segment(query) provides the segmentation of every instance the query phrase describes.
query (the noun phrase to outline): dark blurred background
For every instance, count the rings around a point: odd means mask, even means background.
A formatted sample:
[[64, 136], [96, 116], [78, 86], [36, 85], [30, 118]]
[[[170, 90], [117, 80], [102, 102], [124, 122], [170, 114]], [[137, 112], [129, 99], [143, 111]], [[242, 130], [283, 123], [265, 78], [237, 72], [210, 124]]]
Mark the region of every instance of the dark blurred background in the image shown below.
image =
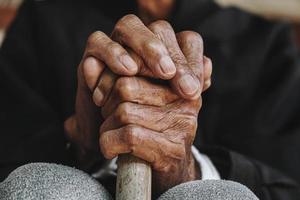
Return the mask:
[[[239, 0], [215, 0], [215, 2], [224, 7], [231, 6], [238, 7], [242, 9], [256, 14], [264, 17], [270, 20], [283, 20], [290, 21], [294, 25], [295, 29], [296, 37], [296, 41], [300, 48], [300, 0], [253, 0], [249, 1]], [[0, 0], [0, 46], [5, 34], [5, 30], [13, 19], [17, 11], [18, 7], [22, 2], [24, 0]]]
[[5, 30], [13, 19], [17, 11], [18, 6], [19, 6], [22, 1], [23, 0], [0, 0], [0, 45], [4, 37], [5, 31]]

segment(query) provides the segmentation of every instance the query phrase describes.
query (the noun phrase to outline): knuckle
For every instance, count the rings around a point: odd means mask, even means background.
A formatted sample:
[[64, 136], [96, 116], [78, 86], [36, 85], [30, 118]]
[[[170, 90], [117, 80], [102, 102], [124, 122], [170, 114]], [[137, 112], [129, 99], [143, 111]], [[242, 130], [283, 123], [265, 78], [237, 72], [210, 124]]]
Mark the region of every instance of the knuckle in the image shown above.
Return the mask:
[[198, 123], [197, 118], [193, 116], [189, 116], [191, 117], [186, 117], [184, 120], [184, 126], [186, 131], [182, 132], [181, 135], [180, 139], [182, 140], [181, 143], [184, 144], [185, 142], [189, 142], [189, 141], [193, 140], [193, 138], [196, 132]]
[[193, 116], [194, 117], [188, 117], [186, 118], [186, 122], [184, 122], [188, 125], [186, 126], [193, 128], [191, 129], [195, 129], [197, 127], [197, 123], [198, 123], [197, 119]]
[[206, 89], [210, 88], [211, 84], [211, 79], [209, 79], [205, 81], [204, 84], [204, 88]]
[[106, 159], [112, 159], [114, 156], [110, 150], [109, 145], [110, 147], [109, 142], [109, 135], [106, 131], [105, 133], [101, 134], [100, 139], [99, 137], [100, 149], [103, 155]]
[[203, 72], [202, 73], [202, 68], [199, 67], [199, 66], [201, 63], [202, 62], [198, 59], [190, 59], [189, 61], [189, 65], [195, 67], [197, 69], [197, 73], [195, 74], [199, 75], [197, 74], [202, 74]]
[[168, 158], [172, 161], [179, 160], [179, 161], [182, 160], [186, 158], [186, 145], [189, 144], [190, 139], [191, 139], [189, 134], [191, 133], [183, 132], [185, 133], [180, 133], [174, 142], [176, 142], [176, 146], [174, 146], [167, 151], [164, 152], [164, 156]]
[[205, 59], [207, 63], [207, 65], [211, 66], [211, 68], [213, 64], [211, 58], [207, 57], [205, 57]]
[[198, 33], [193, 31], [185, 31], [181, 33], [181, 36], [185, 41], [190, 43], [197, 42], [202, 45], [203, 45], [203, 40], [202, 36]]
[[107, 49], [106, 49], [108, 53], [108, 54], [118, 56], [122, 54], [124, 54], [123, 50], [121, 49], [119, 45], [115, 42], [112, 41], [110, 42], [106, 45], [107, 47]]
[[153, 52], [153, 53], [158, 60], [164, 56], [168, 54], [166, 47], [163, 44], [158, 38], [152, 38], [145, 40], [141, 45], [141, 54], [144, 54], [144, 51]]
[[188, 132], [185, 135], [185, 139], [184, 139], [188, 144], [192, 143], [195, 137], [195, 136], [197, 129], [198, 122], [196, 118], [195, 117], [191, 117], [187, 119], [186, 122], [188, 128]]
[[[169, 54], [171, 55], [173, 62], [177, 64], [177, 65], [184, 66], [188, 66], [188, 63], [186, 59], [183, 54], [177, 51], [176, 49], [170, 48], [169, 50]], [[182, 67], [178, 67], [177, 70], [178, 71], [180, 72], [178, 73], [183, 73], [185, 70], [186, 69]]]
[[[179, 69], [178, 67], [176, 73], [182, 75], [187, 74], [187, 73], [192, 75], [191, 69], [183, 67], [180, 67]], [[180, 63], [183, 65], [189, 65], [182, 59], [176, 61]]]
[[119, 98], [124, 101], [129, 100], [130, 100], [134, 97], [133, 96], [135, 90], [135, 86], [132, 82], [132, 78], [126, 77], [122, 77], [117, 80], [115, 88], [115, 91]]
[[185, 105], [188, 112], [188, 115], [190, 115], [190, 117], [194, 117], [197, 122], [198, 114], [199, 114], [199, 110], [202, 106], [202, 98], [201, 96], [196, 99], [188, 103], [188, 105]]
[[169, 22], [168, 22], [164, 20], [159, 20], [157, 21], [156, 21], [150, 24], [149, 27], [151, 29], [154, 31], [158, 31], [168, 29], [172, 29], [172, 28]]
[[207, 60], [205, 64], [206, 64], [206, 71], [205, 75], [209, 77], [211, 77], [213, 68], [213, 64], [211, 59], [209, 58], [207, 58]]
[[115, 116], [114, 116], [117, 121], [122, 124], [129, 124], [131, 121], [132, 116], [131, 109], [132, 111], [132, 107], [131, 103], [127, 102], [123, 103], [121, 103], [117, 108], [115, 114]]
[[143, 45], [144, 49], [147, 49], [152, 51], [156, 51], [161, 48], [162, 44], [161, 43], [158, 39], [148, 39], [150, 40], [146, 40]]
[[200, 98], [197, 100], [196, 99], [195, 106], [195, 107], [198, 112], [195, 113], [195, 116], [197, 116], [200, 108], [202, 107], [203, 102], [202, 97], [198, 97]]
[[122, 18], [118, 20], [114, 28], [114, 32], [121, 32], [123, 31], [123, 27], [126, 25], [131, 24], [140, 19], [135, 15], [133, 14], [128, 14], [122, 17]]
[[124, 16], [117, 22], [124, 23], [126, 23], [138, 20], [140, 19], [135, 15], [133, 14], [128, 14]]
[[121, 77], [119, 78], [118, 78], [115, 84], [115, 88], [118, 92], [120, 89], [121, 88], [123, 88], [121, 87], [128, 83], [128, 78], [126, 77]]
[[87, 46], [91, 46], [95, 44], [96, 43], [98, 43], [102, 41], [105, 36], [105, 35], [106, 34], [101, 31], [97, 31], [93, 33], [88, 37], [87, 44]]
[[130, 125], [126, 126], [123, 135], [124, 133], [123, 137], [124, 141], [126, 141], [127, 144], [132, 148], [136, 145], [137, 145], [139, 141], [138, 140], [138, 135], [139, 131], [140, 131], [138, 127], [133, 125]]

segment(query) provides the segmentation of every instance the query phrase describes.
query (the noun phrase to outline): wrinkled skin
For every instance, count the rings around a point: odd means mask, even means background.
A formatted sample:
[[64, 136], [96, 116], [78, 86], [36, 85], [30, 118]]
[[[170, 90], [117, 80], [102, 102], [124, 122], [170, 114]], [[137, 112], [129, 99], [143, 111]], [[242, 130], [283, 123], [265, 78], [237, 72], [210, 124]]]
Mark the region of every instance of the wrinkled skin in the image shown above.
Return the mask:
[[[126, 15], [117, 24], [110, 38], [101, 32], [95, 32], [89, 37], [84, 55], [78, 69], [78, 85], [76, 101], [76, 114], [68, 119], [65, 123], [66, 136], [80, 148], [82, 155], [89, 158], [93, 155], [103, 156], [110, 159], [122, 153], [130, 153], [147, 161], [152, 165], [154, 173], [153, 177], [156, 192], [160, 192], [180, 183], [196, 179], [199, 175], [195, 166], [193, 157], [191, 153], [191, 147], [196, 133], [198, 113], [201, 107], [201, 93], [209, 87], [212, 68], [211, 60], [203, 56], [203, 41], [198, 33], [187, 31], [175, 34], [171, 26], [165, 21], [155, 21], [147, 27], [135, 15]], [[159, 82], [152, 78], [166, 80]], [[152, 77], [147, 79], [141, 77]]]
[[152, 166], [153, 171], [154, 192], [160, 193], [180, 183], [193, 180], [199, 178], [199, 173], [196, 168], [191, 152], [191, 146], [195, 137], [197, 126], [197, 120], [198, 112], [201, 106], [201, 98], [192, 101], [183, 99], [174, 94], [168, 86], [163, 86], [141, 77], [121, 77], [117, 81], [111, 95], [106, 103], [102, 108], [102, 112], [106, 119], [102, 125], [100, 131], [100, 145], [102, 152], [107, 159], [111, 159], [119, 154], [126, 153], [130, 153], [149, 162]]

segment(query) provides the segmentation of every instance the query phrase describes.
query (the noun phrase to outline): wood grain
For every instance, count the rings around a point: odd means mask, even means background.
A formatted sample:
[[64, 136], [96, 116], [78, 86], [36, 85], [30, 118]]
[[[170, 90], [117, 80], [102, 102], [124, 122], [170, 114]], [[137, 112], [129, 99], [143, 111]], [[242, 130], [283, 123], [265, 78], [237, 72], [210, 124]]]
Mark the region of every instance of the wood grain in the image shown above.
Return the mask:
[[124, 154], [126, 155], [119, 155], [118, 162], [117, 161], [118, 167], [118, 171], [116, 189], [116, 200], [151, 200], [151, 169], [150, 165], [146, 162], [140, 159], [130, 155]]

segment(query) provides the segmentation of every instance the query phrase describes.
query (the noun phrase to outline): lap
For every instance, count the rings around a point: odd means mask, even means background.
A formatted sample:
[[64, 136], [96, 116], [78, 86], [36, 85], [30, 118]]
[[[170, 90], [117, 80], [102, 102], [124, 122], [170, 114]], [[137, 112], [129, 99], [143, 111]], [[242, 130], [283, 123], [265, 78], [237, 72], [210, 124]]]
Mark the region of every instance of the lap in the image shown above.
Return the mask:
[[55, 164], [37, 163], [31, 163], [18, 168], [11, 173], [0, 185], [0, 199], [14, 200], [15, 199], [26, 199], [24, 200], [36, 199], [79, 200], [97, 199], [106, 200], [111, 199], [109, 194], [101, 184], [87, 174], [79, 170], [69, 167]]
[[[97, 181], [87, 174], [82, 171], [69, 167], [55, 164], [37, 163], [32, 163], [20, 167], [15, 170], [6, 178], [4, 182], [0, 183], [0, 199], [12, 200], [19, 199], [29, 200], [33, 199], [80, 200], [111, 200], [112, 198], [105, 188]], [[175, 200], [179, 199], [192, 200], [200, 199], [207, 200], [223, 200], [227, 199], [234, 200], [257, 200], [254, 194], [247, 188], [241, 184], [229, 181], [219, 180], [207, 180], [203, 181], [194, 181], [181, 184], [170, 189], [159, 197], [158, 200]]]
[[227, 200], [258, 200], [258, 198], [246, 187], [238, 183], [230, 181], [220, 180], [202, 180], [204, 181], [198, 180], [200, 181], [194, 181], [181, 184], [174, 187], [170, 189], [159, 197], [158, 200], [183, 200], [181, 199], [188, 200]]

